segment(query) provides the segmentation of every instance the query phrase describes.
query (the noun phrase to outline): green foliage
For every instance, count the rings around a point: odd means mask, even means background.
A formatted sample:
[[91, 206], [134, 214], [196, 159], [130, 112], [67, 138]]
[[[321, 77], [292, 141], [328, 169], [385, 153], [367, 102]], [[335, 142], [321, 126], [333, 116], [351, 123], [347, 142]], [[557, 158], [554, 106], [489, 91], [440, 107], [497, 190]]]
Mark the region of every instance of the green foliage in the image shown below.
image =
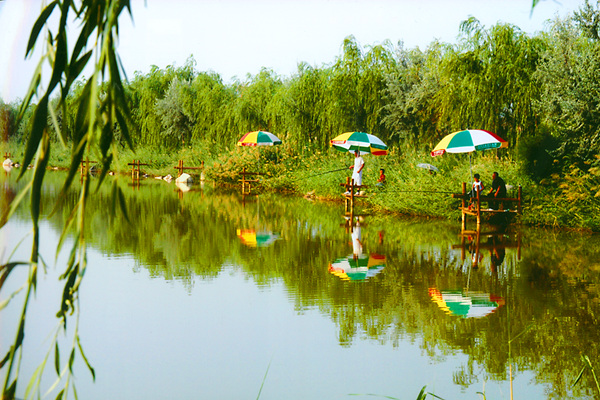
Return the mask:
[[[97, 192], [110, 169], [126, 170], [134, 143], [151, 156], [154, 171], [172, 170], [177, 157], [196, 165], [204, 160], [209, 178], [234, 184], [242, 167], [264, 172], [264, 188], [312, 193], [327, 198], [337, 197], [344, 167], [352, 163], [346, 155], [326, 152], [331, 138], [345, 131], [363, 130], [376, 134], [391, 146], [390, 155], [381, 159], [369, 159], [365, 175], [372, 178], [382, 166], [388, 171], [388, 185], [367, 201], [368, 207], [405, 213], [453, 217], [453, 203], [441, 193], [456, 191], [456, 183], [466, 180], [464, 157], [443, 157], [439, 162], [440, 174], [434, 176], [415, 168], [416, 163], [430, 161], [426, 154], [440, 137], [453, 130], [475, 127], [494, 131], [509, 141], [511, 150], [500, 153], [502, 160], [486, 154], [475, 157], [474, 168], [485, 177], [501, 167], [507, 184], [523, 184], [527, 198], [526, 223], [583, 227], [599, 230], [598, 201], [600, 194], [600, 86], [600, 41], [598, 37], [599, 10], [588, 3], [566, 20], [556, 20], [548, 33], [531, 38], [514, 26], [500, 23], [486, 30], [474, 17], [461, 24], [461, 42], [454, 46], [434, 42], [425, 52], [385, 44], [362, 49], [353, 36], [344, 39], [342, 55], [329, 66], [315, 67], [300, 64], [297, 75], [285, 80], [266, 69], [244, 81], [225, 85], [217, 74], [197, 72], [191, 56], [183, 67], [152, 68], [148, 74], [137, 73], [131, 83], [123, 84], [119, 58], [114, 47], [118, 39], [118, 18], [125, 9], [131, 13], [129, 0], [53, 0], [42, 10], [28, 40], [27, 55], [37, 46], [45, 49], [21, 106], [0, 103], [0, 131], [3, 149], [12, 149], [23, 166], [35, 168], [30, 180], [12, 200], [0, 220], [4, 224], [28, 193], [33, 228], [32, 253], [28, 262], [10, 262], [1, 267], [4, 280], [16, 266], [28, 266], [29, 272], [21, 318], [12, 346], [0, 364], [6, 373], [2, 397], [13, 399], [17, 385], [27, 307], [38, 278], [42, 185], [47, 167], [55, 162], [69, 169], [61, 190], [62, 199], [68, 195], [83, 160], [98, 160], [101, 173], [96, 186]], [[58, 252], [69, 236], [75, 238], [70, 257], [61, 278], [65, 283], [57, 315], [65, 331], [69, 315], [78, 310], [78, 290], [86, 270], [87, 200], [94, 190], [85, 174], [75, 204], [65, 215]], [[271, 130], [284, 140], [284, 145], [274, 149], [238, 149], [234, 144], [244, 132], [258, 129]], [[63, 368], [57, 355], [55, 369], [66, 382], [58, 397], [68, 396], [72, 356]], [[111, 191], [110, 210], [127, 203], [118, 184]], [[52, 66], [45, 90], [41, 91], [42, 65], [47, 62]], [[82, 352], [76, 328], [71, 354], [79, 353], [94, 373]], [[86, 81], [80, 75], [90, 60], [94, 60], [94, 71]], [[77, 31], [66, 33], [74, 17], [79, 23]], [[537, 186], [530, 178], [541, 179]], [[165, 230], [161, 239], [169, 240]]]
[[[28, 263], [29, 271], [20, 322], [11, 348], [1, 363], [6, 375], [3, 387], [3, 398], [13, 399], [19, 378], [21, 351], [29, 301], [38, 281], [40, 232], [39, 223], [42, 207], [42, 185], [52, 152], [52, 141], [71, 144], [70, 167], [62, 186], [61, 195], [66, 196], [82, 161], [91, 157], [99, 159], [103, 171], [98, 182], [100, 186], [116, 153], [113, 127], [119, 124], [123, 140], [131, 145], [129, 130], [130, 113], [125, 98], [115, 43], [118, 39], [118, 16], [130, 6], [128, 1], [51, 1], [42, 11], [31, 32], [26, 52], [30, 53], [36, 43], [45, 49], [27, 94], [19, 110], [17, 126], [30, 114], [30, 121], [26, 123], [28, 134], [19, 179], [24, 177], [28, 167], [33, 163], [34, 170], [30, 181], [14, 199], [7, 214], [8, 219], [26, 195], [30, 194], [30, 211], [33, 227], [32, 252]], [[84, 178], [79, 197], [64, 223], [57, 251], [59, 252], [67, 236], [72, 234], [75, 239], [68, 262], [60, 279], [64, 281], [63, 294], [57, 312], [61, 330], [66, 334], [68, 317], [78, 310], [78, 290], [87, 266], [85, 238], [85, 215], [86, 201], [91, 191], [89, 180]], [[73, 344], [67, 364], [63, 368], [58, 357], [58, 345], [52, 344], [55, 351], [55, 368], [59, 376], [55, 386], [63, 382], [64, 386], [57, 398], [67, 397], [72, 383], [72, 367], [77, 351], [85, 359], [78, 342], [78, 329], [76, 320]], [[78, 90], [71, 90], [93, 54], [96, 61], [91, 78]], [[31, 101], [38, 93], [42, 79], [42, 63], [48, 61], [51, 66], [51, 75], [45, 90], [40, 96], [34, 106]], [[79, 31], [71, 32], [74, 36], [68, 36], [66, 29], [74, 14], [80, 21]], [[8, 264], [1, 267], [4, 272], [3, 283], [12, 269]], [[73, 46], [67, 43], [68, 37], [77, 37]], [[67, 108], [74, 103], [70, 99], [75, 99], [77, 107], [73, 110]], [[34, 374], [29, 387], [35, 387], [36, 378]], [[45, 360], [38, 371], [43, 372]], [[100, 81], [107, 81], [103, 89]], [[50, 18], [56, 12], [58, 19]], [[45, 37], [40, 39], [41, 32], [45, 32]], [[94, 45], [88, 47], [89, 38]]]
[[519, 142], [517, 150], [519, 155], [519, 159], [522, 160], [523, 171], [537, 181], [548, 177], [553, 173], [557, 172], [554, 164], [554, 160], [551, 154], [555, 151], [558, 146], [557, 140], [547, 133], [536, 136], [525, 137]]
[[[576, 164], [581, 168], [585, 168], [585, 164], [591, 162], [600, 151], [600, 100], [597, 95], [600, 88], [600, 42], [583, 36], [573, 20], [557, 20], [545, 38], [548, 44], [547, 49], [535, 75], [542, 88], [542, 95], [535, 103], [544, 123], [560, 145], [552, 155], [559, 160], [561, 166], [569, 168], [571, 164]], [[600, 11], [594, 10], [596, 18], [600, 17]]]

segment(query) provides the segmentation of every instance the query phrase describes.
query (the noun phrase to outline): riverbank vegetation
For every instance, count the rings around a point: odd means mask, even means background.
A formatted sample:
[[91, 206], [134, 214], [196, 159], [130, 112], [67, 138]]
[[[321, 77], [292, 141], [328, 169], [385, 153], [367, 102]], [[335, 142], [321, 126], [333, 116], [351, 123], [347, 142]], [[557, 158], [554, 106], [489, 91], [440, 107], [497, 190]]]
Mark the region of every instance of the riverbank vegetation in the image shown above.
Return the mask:
[[[139, 73], [125, 81], [115, 43], [119, 42], [119, 15], [132, 12], [128, 0], [67, 0], [49, 2], [34, 26], [26, 49], [29, 56], [36, 44], [43, 51], [29, 91], [22, 102], [7, 104], [0, 99], [0, 151], [21, 165], [21, 179], [29, 165], [35, 167], [30, 180], [2, 211], [2, 224], [12, 217], [27, 193], [33, 230], [31, 256], [28, 261], [8, 261], [0, 267], [3, 283], [16, 267], [28, 267], [29, 273], [23, 288], [23, 304], [14, 340], [0, 362], [4, 373], [3, 398], [14, 398], [17, 390], [28, 306], [38, 284], [40, 234], [39, 220], [46, 205], [42, 203], [42, 187], [47, 168], [68, 168], [58, 201], [71, 193], [82, 160], [95, 160], [101, 172], [98, 180], [83, 179], [75, 202], [64, 220], [57, 255], [68, 237], [75, 237], [63, 272], [64, 288], [58, 308], [59, 332], [67, 333], [67, 316], [79, 313], [78, 293], [86, 269], [87, 209], [89, 196], [99, 195], [92, 185], [102, 185], [109, 170], [125, 172], [134, 158], [148, 164], [148, 173], [158, 175], [173, 173], [177, 159], [191, 166], [205, 165], [205, 177], [219, 184], [235, 184], [242, 167], [264, 172], [263, 187], [268, 190], [284, 190], [326, 198], [338, 197], [344, 172], [330, 172], [351, 164], [349, 156], [329, 149], [329, 140], [344, 131], [367, 131], [378, 136], [391, 147], [388, 157], [367, 157], [366, 184], [373, 185], [379, 167], [387, 168], [388, 185], [378, 193], [371, 187], [370, 207], [404, 213], [450, 218], [456, 213], [447, 192], [460, 191], [460, 182], [469, 180], [468, 163], [485, 178], [497, 170], [512, 186], [522, 184], [527, 199], [524, 219], [526, 223], [600, 230], [599, 119], [600, 36], [597, 24], [600, 10], [586, 2], [578, 12], [563, 20], [555, 20], [545, 31], [530, 37], [515, 26], [502, 24], [484, 28], [474, 17], [460, 25], [460, 38], [456, 44], [433, 42], [425, 49], [406, 49], [401, 42], [362, 46], [351, 36], [343, 42], [341, 55], [322, 67], [299, 63], [297, 73], [285, 78], [266, 68], [257, 75], [227, 83], [216, 73], [197, 71], [191, 56], [182, 67], [152, 68], [147, 74]], [[509, 149], [472, 155], [446, 155], [432, 160], [428, 153], [445, 134], [464, 128], [487, 129], [508, 140]], [[68, 398], [73, 382], [71, 365], [76, 358], [84, 361], [95, 376], [80, 345], [77, 318], [70, 325], [71, 345], [60, 349], [56, 339], [50, 342], [59, 383], [65, 383], [57, 398]], [[269, 149], [244, 149], [234, 146], [243, 133], [258, 129], [271, 131], [283, 140], [283, 145]], [[110, 189], [109, 212], [126, 203], [124, 192], [118, 185]], [[416, 168], [417, 162], [433, 162], [441, 171], [434, 175]], [[40, 382], [36, 371], [30, 386], [35, 393]], [[17, 291], [2, 304], [5, 308], [16, 299]], [[47, 61], [52, 66], [50, 77], [41, 66]], [[92, 68], [91, 76], [82, 76], [87, 64]], [[43, 371], [50, 352], [37, 371]]]
[[[446, 217], [454, 215], [449, 197], [420, 191], [460, 192], [460, 182], [470, 182], [469, 161], [466, 155], [429, 156], [429, 152], [444, 135], [460, 129], [489, 129], [508, 141], [510, 148], [473, 155], [473, 169], [491, 184], [491, 171], [499, 170], [509, 185], [522, 185], [528, 204], [524, 219], [526, 223], [600, 230], [598, 211], [600, 192], [600, 120], [598, 91], [600, 87], [600, 47], [598, 27], [592, 22], [600, 15], [598, 8], [587, 4], [568, 18], [554, 21], [545, 30], [531, 37], [509, 23], [484, 28], [475, 17], [462, 23], [457, 44], [432, 42], [427, 49], [408, 49], [390, 42], [363, 47], [351, 36], [344, 40], [341, 55], [325, 66], [312, 66], [301, 62], [295, 75], [282, 77], [265, 68], [259, 74], [226, 84], [217, 73], [196, 71], [193, 56], [182, 67], [153, 68], [146, 74], [138, 72], [123, 88], [131, 118], [117, 117], [113, 132], [118, 156], [111, 160], [111, 169], [125, 171], [135, 158], [149, 164], [147, 172], [154, 175], [172, 174], [179, 158], [187, 165], [205, 165], [205, 176], [222, 184], [234, 183], [243, 166], [266, 173], [265, 188], [289, 190], [330, 198], [339, 195], [344, 173], [314, 175], [349, 164], [352, 160], [329, 149], [329, 139], [345, 131], [367, 131], [378, 136], [392, 148], [388, 157], [367, 157], [366, 184], [375, 182], [379, 167], [386, 167], [389, 183], [384, 194], [368, 200], [373, 206], [404, 213]], [[58, 128], [50, 132], [50, 142], [65, 142], [66, 147], [54, 146], [49, 165], [68, 167], [73, 159], [70, 148], [77, 137], [79, 103], [90, 94], [86, 80], [77, 80], [63, 103], [60, 96], [48, 100], [54, 112], [46, 118]], [[1, 104], [3, 151], [11, 153], [16, 160], [22, 160], [34, 120], [34, 104], [25, 109], [23, 120], [17, 125], [18, 104]], [[274, 132], [284, 143], [277, 149], [239, 149], [235, 142], [246, 132], [259, 129]], [[442, 170], [433, 177], [414, 167], [419, 162], [433, 163]], [[84, 156], [95, 160], [103, 157], [90, 151]], [[107, 93], [107, 83], [100, 90], [100, 98]]]

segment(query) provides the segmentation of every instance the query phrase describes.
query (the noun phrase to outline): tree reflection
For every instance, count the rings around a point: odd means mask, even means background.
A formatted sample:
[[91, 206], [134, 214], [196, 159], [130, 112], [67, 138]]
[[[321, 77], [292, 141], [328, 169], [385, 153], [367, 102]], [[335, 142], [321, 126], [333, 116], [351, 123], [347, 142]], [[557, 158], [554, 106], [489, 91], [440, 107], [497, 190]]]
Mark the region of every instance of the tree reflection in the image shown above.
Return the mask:
[[[179, 281], [191, 290], [194, 279], [214, 279], [228, 265], [234, 265], [261, 286], [283, 282], [298, 313], [307, 308], [317, 309], [337, 325], [340, 345], [348, 346], [361, 337], [395, 345], [406, 339], [418, 343], [426, 354], [437, 360], [459, 351], [469, 355], [469, 362], [453, 373], [456, 384], [468, 385], [479, 377], [497, 380], [508, 380], [510, 364], [515, 375], [526, 370], [534, 371], [537, 382], [551, 385], [552, 397], [590, 394], [595, 386], [591, 374], [585, 374], [574, 390], [569, 387], [582, 367], [580, 353], [596, 363], [599, 355], [600, 331], [597, 317], [600, 313], [600, 248], [599, 237], [522, 228], [514, 232], [480, 232], [473, 235], [460, 235], [460, 224], [372, 215], [339, 220], [340, 205], [309, 202], [301, 198], [265, 195], [251, 201], [236, 194], [212, 191], [186, 192], [182, 198], [163, 181], [147, 181], [137, 189], [124, 189], [130, 224], [123, 220], [107, 224], [110, 195], [101, 189], [87, 206], [89, 244], [106, 254], [133, 254], [140, 269], [147, 269], [152, 276]], [[495, 305], [494, 311], [478, 318], [464, 318], [442, 310], [432, 299], [432, 290], [444, 300], [444, 292], [455, 290], [473, 303], [482, 298]], [[342, 280], [330, 270], [338, 259], [357, 262], [358, 268], [384, 267], [365, 280]], [[239, 237], [242, 229], [276, 233], [278, 240], [267, 246], [251, 248]], [[76, 200], [76, 192], [72, 193], [50, 219], [58, 233]], [[2, 210], [8, 206], [13, 185], [9, 177], [2, 177]], [[49, 177], [44, 193], [49, 203], [58, 193]], [[352, 244], [354, 238], [359, 239], [362, 252], [357, 254]], [[17, 211], [22, 219], [29, 218], [25, 209]], [[257, 222], [258, 200], [261, 220]]]

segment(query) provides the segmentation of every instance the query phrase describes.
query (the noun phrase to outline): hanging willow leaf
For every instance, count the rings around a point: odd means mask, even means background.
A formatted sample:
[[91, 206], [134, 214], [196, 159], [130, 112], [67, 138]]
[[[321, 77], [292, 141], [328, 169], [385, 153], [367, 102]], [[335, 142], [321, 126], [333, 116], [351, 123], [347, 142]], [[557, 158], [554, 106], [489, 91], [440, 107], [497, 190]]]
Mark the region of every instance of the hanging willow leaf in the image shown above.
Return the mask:
[[[27, 192], [31, 197], [30, 211], [33, 223], [33, 243], [30, 264], [30, 270], [21, 318], [11, 350], [2, 361], [0, 367], [8, 365], [3, 390], [3, 398], [14, 398], [19, 375], [20, 355], [30, 294], [37, 286], [38, 247], [40, 242], [41, 190], [51, 150], [48, 120], [50, 116], [58, 137], [63, 143], [72, 138], [71, 164], [58, 201], [62, 201], [72, 183], [82, 161], [100, 153], [102, 157], [103, 172], [100, 184], [114, 159], [115, 127], [119, 125], [124, 138], [131, 145], [130, 132], [127, 125], [131, 118], [121, 79], [122, 66], [114, 45], [117, 39], [119, 14], [126, 8], [131, 15], [130, 1], [126, 0], [82, 0], [78, 2], [71, 0], [55, 0], [42, 10], [32, 29], [27, 46], [26, 55], [31, 54], [35, 44], [40, 42], [45, 46], [24, 101], [21, 105], [17, 120], [22, 120], [39, 88], [42, 80], [42, 62], [49, 61], [52, 66], [48, 86], [33, 109], [22, 165], [28, 167], [35, 158], [35, 170], [31, 180], [11, 203], [9, 211], [3, 216], [3, 220], [11, 216]], [[85, 236], [85, 209], [89, 191], [89, 179], [84, 174], [78, 203], [65, 222], [58, 247], [60, 249], [69, 232], [75, 230], [76, 238], [64, 272], [60, 278], [65, 280], [60, 308], [57, 314], [66, 330], [68, 311], [75, 312], [80, 285], [87, 266]], [[76, 352], [73, 344], [67, 366], [59, 373], [61, 366], [59, 345], [55, 342], [54, 351], [56, 372], [60, 375], [51, 390], [67, 375], [67, 384], [56, 397], [61, 399], [66, 396]], [[96, 64], [93, 74], [82, 88], [80, 96], [74, 101], [70, 99], [72, 85], [79, 77], [95, 54]], [[75, 13], [80, 31], [69, 60], [67, 26], [72, 23], [71, 11]], [[10, 263], [1, 267], [0, 287], [19, 263]], [[95, 374], [83, 352], [79, 341], [76, 323], [75, 334], [80, 351], [95, 380]], [[59, 14], [57, 29], [53, 32], [50, 27], [55, 18], [51, 18], [53, 12], [58, 10]], [[99, 81], [108, 78], [106, 95], [99, 93]], [[50, 109], [50, 97], [60, 89], [60, 96]], [[114, 201], [123, 204], [122, 192], [116, 191]], [[47, 26], [45, 39], [39, 41], [41, 30]], [[45, 361], [39, 367], [39, 377], [43, 372]], [[27, 168], [22, 168], [19, 178], [23, 177]], [[57, 114], [54, 110], [60, 110], [63, 115]]]
[[55, 345], [54, 359], [55, 363], [54, 362], [55, 368], [55, 370], [57, 374], [57, 376], [60, 376], [60, 354], [58, 342], [56, 342]]
[[47, 123], [48, 108], [48, 94], [45, 94], [36, 107], [33, 119], [33, 123], [25, 151], [23, 162], [23, 167], [19, 175], [19, 179], [25, 174], [26, 168], [31, 162], [37, 150]]
[[26, 49], [26, 55], [27, 57], [33, 48], [41, 30], [51, 14], [54, 8], [58, 4], [58, 0], [54, 0], [47, 6], [44, 9], [34, 24], [29, 39]]
[[77, 344], [80, 351], [82, 357], [86, 365], [90, 371], [92, 375], [94, 382], [95, 380], [95, 371], [92, 367], [87, 358], [83, 350], [83, 348], [80, 341], [80, 337], [78, 335], [76, 339], [77, 340]]

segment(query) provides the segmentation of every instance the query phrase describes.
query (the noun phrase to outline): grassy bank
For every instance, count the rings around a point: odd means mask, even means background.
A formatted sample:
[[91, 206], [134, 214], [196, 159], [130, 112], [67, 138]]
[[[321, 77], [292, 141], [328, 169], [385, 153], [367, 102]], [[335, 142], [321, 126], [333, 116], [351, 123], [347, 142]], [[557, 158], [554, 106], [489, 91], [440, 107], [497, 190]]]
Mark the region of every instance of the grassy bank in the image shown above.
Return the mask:
[[[136, 159], [148, 164], [142, 171], [151, 176], [177, 175], [175, 167], [180, 159], [186, 166], [199, 166], [204, 162], [204, 174], [206, 179], [218, 185], [237, 185], [241, 169], [263, 172], [262, 190], [290, 192], [326, 200], [341, 200], [342, 188], [338, 185], [351, 175], [351, 169], [338, 170], [350, 167], [354, 161], [352, 155], [331, 149], [322, 152], [299, 148], [284, 141], [284, 145], [271, 148], [232, 148], [219, 150], [209, 145], [196, 146], [169, 153], [149, 149], [123, 150], [113, 165], [115, 171], [126, 174], [132, 169], [127, 164]], [[468, 154], [447, 154], [433, 159], [427, 151], [417, 152], [411, 149], [392, 148], [387, 156], [364, 156], [366, 164], [362, 179], [370, 196], [360, 204], [375, 211], [454, 219], [460, 216], [457, 210], [458, 201], [449, 194], [460, 192], [462, 183], [471, 181]], [[521, 221], [527, 225], [578, 228], [600, 232], [600, 196], [596, 195], [599, 175], [594, 167], [586, 174], [574, 167], [570, 172], [561, 176], [555, 176], [536, 182], [525, 173], [523, 167], [506, 152], [472, 153], [471, 162], [473, 173], [479, 173], [488, 191], [491, 184], [491, 175], [495, 170], [515, 190], [521, 184], [524, 197], [524, 211]], [[68, 168], [70, 161], [69, 151], [55, 144], [50, 163], [51, 167]], [[14, 160], [21, 160], [24, 149], [15, 143], [4, 143], [0, 151], [12, 154]], [[387, 185], [382, 189], [375, 187], [380, 168], [386, 169]], [[428, 171], [417, 167], [417, 163], [431, 163], [440, 169], [433, 175]], [[199, 172], [191, 170], [192, 175]]]

